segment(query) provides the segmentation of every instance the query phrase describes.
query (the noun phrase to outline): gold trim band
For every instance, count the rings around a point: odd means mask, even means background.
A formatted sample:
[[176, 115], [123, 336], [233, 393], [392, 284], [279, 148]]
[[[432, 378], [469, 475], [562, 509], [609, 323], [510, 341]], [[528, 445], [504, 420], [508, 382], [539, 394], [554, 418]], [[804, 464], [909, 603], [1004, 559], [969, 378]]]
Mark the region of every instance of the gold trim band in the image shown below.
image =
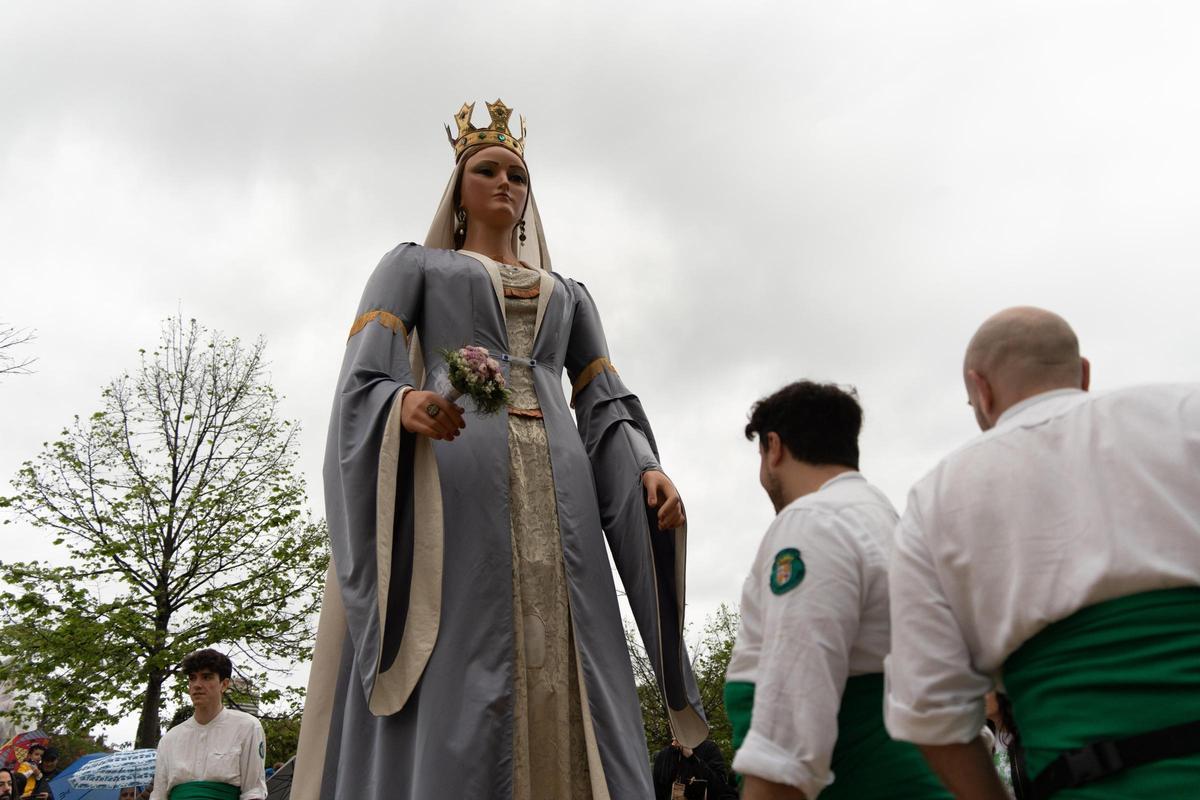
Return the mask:
[[576, 398], [581, 391], [594, 379], [603, 372], [609, 371], [615, 374], [620, 374], [607, 357], [601, 357], [594, 360], [580, 372], [573, 385], [571, 401], [570, 406], [574, 407]]
[[402, 334], [407, 341], [408, 336], [406, 328], [400, 318], [395, 315], [383, 310], [373, 310], [356, 319], [349, 332], [348, 339], [360, 332], [372, 321], [376, 321], [388, 328], [395, 334]]

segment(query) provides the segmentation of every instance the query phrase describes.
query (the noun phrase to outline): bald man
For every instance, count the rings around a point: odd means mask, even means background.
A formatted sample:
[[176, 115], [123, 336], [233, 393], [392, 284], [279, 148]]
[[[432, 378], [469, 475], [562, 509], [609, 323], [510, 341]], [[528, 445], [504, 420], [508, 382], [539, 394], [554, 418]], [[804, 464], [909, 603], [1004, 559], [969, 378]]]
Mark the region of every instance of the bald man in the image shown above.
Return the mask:
[[1059, 315], [1025, 306], [1002, 311], [983, 323], [966, 350], [963, 378], [982, 436], [952, 453], [912, 489], [897, 535], [890, 575], [892, 650], [886, 661], [885, 723], [893, 738], [917, 743], [942, 779], [960, 797], [1003, 800], [1006, 796], [978, 734], [985, 723], [985, 694], [998, 684], [1011, 698], [1036, 798], [1121, 798], [1197, 796], [1200, 781], [1200, 385], [1146, 386], [1096, 396], [1088, 394], [1089, 364], [1080, 354], [1076, 335]]

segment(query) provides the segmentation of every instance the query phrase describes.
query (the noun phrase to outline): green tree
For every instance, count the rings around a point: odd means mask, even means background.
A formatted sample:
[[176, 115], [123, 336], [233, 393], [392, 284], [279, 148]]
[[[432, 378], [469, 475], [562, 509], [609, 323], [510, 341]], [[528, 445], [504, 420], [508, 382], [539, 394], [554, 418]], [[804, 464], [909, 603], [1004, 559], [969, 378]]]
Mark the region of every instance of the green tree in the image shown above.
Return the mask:
[[51, 744], [59, 750], [58, 770], [64, 770], [80, 757], [87, 754], [101, 752], [108, 752], [110, 749], [103, 735], [95, 737], [64, 732], [62, 733], [50, 733]]
[[301, 721], [301, 716], [298, 712], [281, 716], [263, 716], [260, 721], [263, 727], [267, 746], [265, 762], [267, 766], [272, 766], [278, 763], [284, 763], [297, 754]]
[[[720, 747], [728, 766], [732, 761], [732, 730], [723, 702], [725, 675], [736, 638], [739, 615], [723, 603], [705, 622], [697, 641], [689, 645], [693, 671], [710, 729], [709, 738]], [[634, 669], [635, 681], [641, 707], [650, 758], [659, 750], [670, 743], [672, 737], [668, 718], [649, 658], [635, 629], [627, 622], [625, 631]]]
[[[262, 339], [250, 346], [207, 330], [196, 322], [172, 318], [164, 323], [158, 348], [141, 352], [140, 367], [103, 388], [100, 411], [75, 421], [20, 469], [12, 483], [16, 494], [0, 499], [12, 518], [44, 532], [70, 559], [64, 567], [36, 561], [0, 564], [0, 579], [10, 588], [0, 595], [0, 612], [9, 659], [0, 664], [0, 681], [15, 687], [36, 686], [40, 695], [19, 696], [13, 713], [30, 712], [56, 726], [81, 732], [138, 713], [137, 747], [153, 747], [158, 743], [165, 682], [176, 673], [183, 654], [203, 646], [224, 647], [244, 674], [261, 686], [277, 664], [307, 660], [313, 638], [312, 621], [328, 560], [324, 527], [306, 512], [303, 480], [295, 469], [297, 428], [278, 414], [278, 398], [267, 381]], [[263, 703], [277, 700], [277, 691], [263, 694]]]

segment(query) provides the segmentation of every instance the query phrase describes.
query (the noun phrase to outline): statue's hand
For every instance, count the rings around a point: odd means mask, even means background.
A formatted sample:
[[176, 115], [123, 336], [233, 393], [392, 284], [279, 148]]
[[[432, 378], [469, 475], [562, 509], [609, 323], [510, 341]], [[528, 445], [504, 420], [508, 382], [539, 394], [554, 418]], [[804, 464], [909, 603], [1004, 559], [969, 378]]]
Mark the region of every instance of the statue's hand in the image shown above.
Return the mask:
[[457, 406], [438, 393], [413, 389], [407, 392], [402, 400], [401, 423], [406, 431], [439, 440], [453, 441], [465, 426], [465, 422], [462, 416], [463, 409]]
[[659, 530], [671, 530], [686, 523], [686, 516], [682, 500], [675, 486], [663, 472], [656, 470], [648, 470], [642, 474], [642, 483], [646, 491], [647, 503], [650, 508], [659, 510], [657, 515]]

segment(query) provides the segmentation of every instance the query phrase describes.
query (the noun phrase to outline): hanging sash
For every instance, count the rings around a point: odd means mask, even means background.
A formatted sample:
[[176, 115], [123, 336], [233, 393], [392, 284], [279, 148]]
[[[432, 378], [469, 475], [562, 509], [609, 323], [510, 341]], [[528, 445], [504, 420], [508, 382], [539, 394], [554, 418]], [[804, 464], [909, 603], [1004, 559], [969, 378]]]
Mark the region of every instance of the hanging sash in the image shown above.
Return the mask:
[[[1200, 588], [1192, 587], [1135, 594], [1093, 605], [1043, 629], [1009, 657], [1002, 670], [1025, 752], [1028, 773], [1035, 781], [1048, 766], [1061, 764], [1063, 755], [1093, 743], [1118, 741], [1182, 724], [1200, 721]], [[1121, 769], [1119, 763], [1105, 776], [1083, 785], [1053, 793], [1055, 800], [1127, 797], [1193, 797], [1200, 789], [1200, 752]]]
[[231, 784], [209, 781], [195, 781], [180, 784], [172, 788], [169, 795], [169, 800], [238, 800], [240, 793], [239, 787]]
[[[834, 782], [820, 792], [820, 800], [866, 800], [902, 797], [913, 800], [949, 800], [952, 796], [931, 771], [915, 745], [891, 739], [885, 729], [883, 719], [884, 678], [881, 673], [848, 677], [837, 718], [838, 734], [831, 759]], [[732, 727], [732, 743], [735, 750], [740, 747], [750, 728], [755, 685], [747, 682], [729, 682], [725, 688], [726, 712]]]

